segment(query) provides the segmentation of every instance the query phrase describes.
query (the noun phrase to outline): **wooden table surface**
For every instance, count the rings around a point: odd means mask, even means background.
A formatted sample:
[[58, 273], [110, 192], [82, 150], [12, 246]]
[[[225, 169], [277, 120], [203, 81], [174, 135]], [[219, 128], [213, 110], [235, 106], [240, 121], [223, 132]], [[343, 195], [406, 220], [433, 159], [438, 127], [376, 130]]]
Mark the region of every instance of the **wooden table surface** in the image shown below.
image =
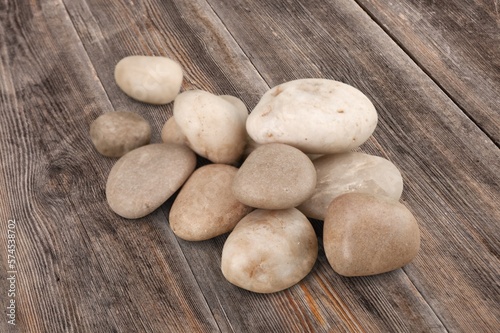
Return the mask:
[[[500, 4], [499, 0], [411, 1], [357, 0], [184, 0], [0, 0], [0, 270], [0, 332], [447, 332], [500, 332], [500, 179]], [[318, 261], [309, 275], [293, 288], [273, 294], [254, 294], [227, 283], [220, 271], [220, 255], [226, 236], [203, 242], [187, 242], [174, 237], [167, 220], [171, 200], [147, 217], [129, 221], [114, 214], [107, 205], [104, 190], [107, 176], [115, 160], [98, 155], [89, 139], [89, 125], [98, 115], [120, 109], [140, 113], [153, 125], [153, 142], [160, 142], [160, 128], [172, 114], [172, 105], [153, 106], [133, 101], [120, 91], [113, 79], [114, 65], [123, 57], [134, 54], [168, 56], [178, 61], [186, 72], [182, 90], [203, 89], [216, 94], [231, 94], [242, 99], [250, 111], [268, 88], [296, 78], [318, 77], [338, 80], [357, 87], [372, 100], [379, 114], [379, 124], [374, 134], [360, 150], [390, 159], [400, 168], [406, 185], [401, 201], [416, 215], [422, 238], [420, 254], [407, 267], [372, 277], [346, 278], [333, 273], [320, 246]], [[322, 223], [313, 220], [320, 240]]]

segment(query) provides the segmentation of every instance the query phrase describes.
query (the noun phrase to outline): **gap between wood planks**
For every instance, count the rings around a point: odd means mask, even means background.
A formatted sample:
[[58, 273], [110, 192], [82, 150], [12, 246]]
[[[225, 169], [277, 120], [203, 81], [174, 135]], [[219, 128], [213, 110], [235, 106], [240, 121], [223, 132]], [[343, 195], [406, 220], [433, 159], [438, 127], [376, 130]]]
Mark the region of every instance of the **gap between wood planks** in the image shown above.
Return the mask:
[[414, 56], [412, 54], [396, 36], [387, 28], [383, 25], [381, 21], [364, 5], [358, 0], [352, 0], [383, 30], [383, 32], [405, 53], [428, 78], [447, 96], [468, 119], [486, 135], [497, 148], [500, 148], [500, 143], [495, 142], [494, 138], [486, 131], [479, 124], [466, 110], [443, 86], [421, 62]]

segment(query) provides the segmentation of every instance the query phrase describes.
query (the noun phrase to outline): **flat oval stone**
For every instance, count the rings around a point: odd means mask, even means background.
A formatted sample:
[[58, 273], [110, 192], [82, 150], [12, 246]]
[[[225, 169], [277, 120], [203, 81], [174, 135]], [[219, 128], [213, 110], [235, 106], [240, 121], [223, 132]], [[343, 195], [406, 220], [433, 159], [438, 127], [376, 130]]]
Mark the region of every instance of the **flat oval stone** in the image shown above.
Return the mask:
[[166, 57], [140, 56], [129, 56], [120, 60], [116, 66], [114, 74], [117, 85], [130, 97], [142, 102], [153, 104], [166, 104], [172, 102], [179, 93], [182, 84], [183, 76], [182, 69], [178, 63]]
[[214, 95], [205, 91], [197, 90], [186, 91], [178, 95], [174, 102], [174, 116], [176, 122], [183, 134], [187, 137], [189, 146], [198, 154], [206, 158], [215, 163], [230, 164], [236, 163], [242, 155], [246, 144], [246, 132], [245, 128], [246, 116], [241, 109], [241, 104], [237, 103], [233, 100]]
[[142, 217], [152, 212], [160, 206], [178, 190], [194, 170], [196, 163], [196, 156], [188, 147], [174, 144], [150, 144], [136, 149], [126, 154], [118, 160], [111, 170], [106, 185], [106, 196], [109, 205], [114, 212], [123, 217], [133, 219]]
[[134, 149], [149, 143], [151, 138], [151, 128], [148, 122], [142, 117], [136, 113], [121, 111], [109, 112], [102, 115], [93, 121], [90, 127], [90, 137], [97, 151], [101, 154], [108, 157], [120, 157]]
[[348, 151], [361, 145], [371, 136], [377, 124], [377, 113], [373, 105], [365, 95], [354, 87], [336, 81], [324, 79], [301, 79], [284, 83], [266, 92], [248, 117], [246, 127], [249, 135], [258, 143], [270, 143], [274, 142], [285, 143], [300, 149], [305, 153], [318, 154], [330, 154]]
[[407, 264], [417, 255], [420, 244], [420, 234], [416, 219], [406, 207], [398, 202], [387, 198], [360, 193], [348, 193], [340, 196], [333, 200], [326, 213], [323, 233], [325, 254], [330, 264], [337, 273], [346, 276], [363, 276], [384, 273], [401, 267]]
[[312, 269], [317, 258], [318, 250], [317, 238], [312, 226], [305, 216], [296, 209], [292, 209], [273, 211], [265, 210], [255, 210], [242, 219], [228, 237], [223, 248], [221, 262], [222, 273], [229, 282], [241, 288], [258, 293], [272, 293], [289, 288], [304, 278]]
[[248, 206], [265, 209], [284, 209], [294, 207], [300, 204], [310, 197], [316, 185], [316, 172], [313, 164], [307, 156], [296, 148], [281, 143], [273, 143], [257, 147], [247, 158], [241, 166], [234, 180], [232, 187], [233, 192], [237, 199]]
[[187, 145], [188, 141], [186, 136], [184, 135], [175, 121], [175, 119], [172, 115], [165, 123], [161, 131], [161, 138], [164, 143], [172, 143], [184, 145]]
[[323, 220], [328, 206], [334, 198], [344, 193], [355, 192], [386, 196], [398, 202], [403, 190], [403, 180], [401, 174], [396, 166], [390, 161], [380, 157], [358, 152], [351, 152], [341, 154], [325, 155], [313, 160], [314, 165], [317, 173], [317, 184], [312, 196], [298, 207], [306, 216], [317, 219]]
[[201, 241], [215, 237], [231, 231], [238, 222], [253, 209], [239, 202], [232, 193], [231, 189], [231, 185], [238, 169], [232, 166], [221, 164], [210, 164], [201, 167], [193, 173], [184, 185], [172, 205], [169, 217], [170, 226], [175, 234], [182, 239], [192, 241]]

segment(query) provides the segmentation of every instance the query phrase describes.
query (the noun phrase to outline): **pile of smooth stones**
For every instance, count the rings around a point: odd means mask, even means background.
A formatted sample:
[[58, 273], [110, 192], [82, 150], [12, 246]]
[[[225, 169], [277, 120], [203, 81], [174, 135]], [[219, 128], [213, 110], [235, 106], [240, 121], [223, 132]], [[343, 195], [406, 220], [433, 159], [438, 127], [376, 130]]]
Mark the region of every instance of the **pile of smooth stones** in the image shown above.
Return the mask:
[[[318, 238], [308, 218], [323, 220], [323, 242], [326, 258], [336, 273], [346, 276], [364, 276], [387, 272], [404, 266], [416, 256], [420, 245], [420, 232], [414, 216], [399, 200], [403, 190], [403, 181], [399, 171], [388, 159], [353, 151], [372, 135], [378, 120], [377, 112], [368, 98], [356, 88], [340, 82], [324, 79], [301, 79], [280, 84], [266, 92], [250, 114], [242, 101], [234, 96], [224, 95], [218, 96], [202, 90], [180, 91], [184, 74], [178, 63], [165, 57], [131, 56], [121, 60], [115, 67], [116, 84], [129, 96], [138, 101], [154, 104], [166, 104], [173, 101], [173, 116], [168, 119], [161, 132], [162, 142], [150, 144], [151, 127], [144, 118], [135, 113], [118, 111], [103, 114], [92, 123], [90, 133], [93, 144], [101, 154], [110, 157], [120, 157], [111, 170], [106, 185], [106, 195], [109, 206], [117, 214], [128, 219], [142, 218], [157, 209], [179, 190], [169, 213], [170, 227], [177, 237], [190, 241], [202, 241], [230, 232], [222, 250], [221, 269], [226, 279], [234, 285], [254, 292], [271, 293], [288, 288], [299, 282], [312, 270], [318, 255]], [[196, 153], [212, 162], [196, 169]]]

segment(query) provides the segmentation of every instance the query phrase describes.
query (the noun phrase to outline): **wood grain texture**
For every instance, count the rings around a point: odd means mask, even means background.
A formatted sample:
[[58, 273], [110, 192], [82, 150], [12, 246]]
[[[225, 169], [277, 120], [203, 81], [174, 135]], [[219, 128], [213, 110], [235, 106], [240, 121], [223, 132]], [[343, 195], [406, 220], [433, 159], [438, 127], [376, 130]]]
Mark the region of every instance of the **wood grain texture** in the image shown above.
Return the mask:
[[[430, 78], [414, 60], [416, 55], [409, 56], [361, 7], [351, 0], [275, 1], [159, 1], [48, 0], [30, 3], [0, 0], [0, 116], [0, 210], [0, 242], [6, 244], [6, 221], [12, 217], [19, 221], [19, 302], [16, 328], [0, 321], [1, 332], [346, 332], [447, 332], [493, 331], [500, 326], [498, 304], [500, 299], [499, 242], [500, 152], [491, 139], [469, 117], [477, 105], [457, 104], [442, 89], [445, 79]], [[358, 87], [372, 99], [381, 117], [376, 133], [361, 150], [391, 159], [401, 170], [406, 183], [402, 200], [416, 215], [422, 231], [422, 248], [415, 261], [403, 269], [373, 277], [345, 278], [333, 273], [321, 248], [314, 270], [300, 284], [280, 293], [266, 295], [250, 293], [226, 282], [220, 271], [220, 256], [226, 236], [203, 242], [188, 242], [177, 239], [170, 230], [167, 219], [172, 199], [148, 217], [130, 222], [112, 214], [105, 201], [104, 184], [114, 160], [100, 157], [87, 138], [90, 122], [105, 111], [128, 110], [142, 114], [153, 126], [153, 142], [159, 142], [161, 126], [172, 113], [171, 105], [153, 106], [133, 101], [120, 91], [113, 80], [113, 67], [122, 57], [133, 54], [162, 55], [176, 59], [186, 71], [183, 89], [203, 89], [218, 94], [232, 94], [242, 99], [250, 110], [269, 87], [294, 78], [321, 77], [339, 80]], [[6, 251], [0, 244], [0, 289], [6, 290]], [[321, 222], [312, 221], [320, 237]], [[5, 293], [0, 293], [1, 306], [6, 303]]]
[[465, 0], [453, 1], [397, 1], [391, 2], [375, 0], [357, 0], [370, 14], [412, 57], [468, 115], [474, 122], [488, 134], [498, 146], [500, 142], [500, 14], [498, 0], [482, 1]]
[[[111, 332], [116, 331], [157, 332], [171, 326], [173, 330], [218, 331], [216, 323], [173, 236], [166, 232], [165, 218], [160, 212], [138, 222], [131, 222], [120, 219], [107, 208], [104, 193], [104, 184], [113, 160], [104, 158], [96, 153], [88, 139], [89, 124], [104, 110], [113, 110], [62, 3], [48, 0], [40, 4], [11, 1], [3, 3], [1, 45], [2, 65], [1, 108], [2, 120], [0, 124], [2, 161], [2, 207], [8, 208], [1, 211], [2, 269], [7, 261], [4, 245], [7, 219], [16, 219], [18, 225], [17, 311], [16, 326], [8, 325], [4, 316], [1, 321], [1, 332]], [[6, 270], [1, 270], [1, 288], [6, 291]], [[1, 305], [7, 304], [7, 294], [1, 292]]]

